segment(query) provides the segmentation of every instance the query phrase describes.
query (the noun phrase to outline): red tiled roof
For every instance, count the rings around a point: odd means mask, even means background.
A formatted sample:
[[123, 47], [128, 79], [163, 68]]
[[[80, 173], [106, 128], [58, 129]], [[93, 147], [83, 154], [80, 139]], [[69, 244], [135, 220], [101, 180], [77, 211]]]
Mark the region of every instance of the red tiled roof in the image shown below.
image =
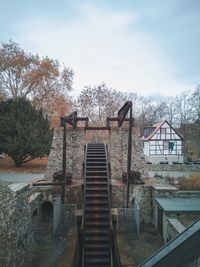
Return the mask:
[[146, 140], [146, 141], [150, 140], [153, 136], [164, 123], [166, 122], [169, 123], [165, 120], [162, 121], [153, 125], [152, 127], [156, 127], [155, 128], [151, 133], [149, 136], [145, 137], [143, 135], [142, 140]]
[[177, 132], [178, 131], [174, 129], [166, 120], [162, 120], [162, 121], [153, 125], [153, 126], [151, 127], [155, 129], [150, 133], [150, 135], [146, 137], [143, 136], [141, 139], [141, 140], [146, 141], [150, 140], [153, 136], [165, 122], [174, 130], [179, 137], [183, 140], [183, 137]]

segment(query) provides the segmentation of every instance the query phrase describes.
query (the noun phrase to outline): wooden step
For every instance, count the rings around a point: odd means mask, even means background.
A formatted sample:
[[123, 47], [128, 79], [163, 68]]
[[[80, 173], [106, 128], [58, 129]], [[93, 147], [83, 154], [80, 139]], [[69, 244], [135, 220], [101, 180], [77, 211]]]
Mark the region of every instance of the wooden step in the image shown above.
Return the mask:
[[88, 162], [87, 163], [87, 167], [94, 166], [94, 165], [97, 166], [107, 166], [106, 162], [104, 161], [90, 161]]
[[[109, 264], [110, 262], [110, 261], [109, 257], [95, 257], [93, 258], [87, 258], [85, 259], [85, 263], [88, 264], [88, 263], [92, 265], [91, 266], [95, 267], [95, 266], [99, 265], [97, 266], [101, 266], [105, 267], [105, 264]], [[101, 264], [103, 265], [100, 265]]]
[[91, 171], [86, 171], [86, 177], [91, 176], [99, 176], [99, 177], [103, 176], [107, 176], [107, 171], [97, 171], [99, 170], [95, 171], [97, 170], [93, 170]]
[[103, 205], [108, 204], [108, 199], [101, 199], [103, 198], [96, 199], [88, 198], [87, 200], [86, 198], [85, 204], [88, 205]]
[[106, 146], [103, 144], [89, 144], [87, 146], [85, 166], [85, 192], [84, 215], [84, 234], [85, 238], [84, 247], [84, 267], [94, 266], [95, 267], [111, 267], [110, 261], [111, 257], [110, 250], [110, 221], [109, 198], [108, 173], [107, 170], [108, 166], [106, 154]]
[[85, 225], [86, 229], [97, 228], [107, 228], [108, 230], [109, 226], [109, 222], [107, 221], [92, 221], [94, 222], [89, 221], [87, 222], [86, 220]]
[[104, 175], [99, 175], [101, 176], [97, 175], [90, 175], [92, 176], [88, 175], [90, 176], [86, 176], [86, 180], [89, 179], [106, 179], [107, 182], [108, 178], [108, 177]]
[[110, 254], [109, 248], [108, 250], [109, 251], [107, 251], [100, 249], [101, 250], [97, 249], [99, 250], [87, 250], [85, 254], [86, 256], [91, 257], [102, 257], [109, 256]]
[[85, 239], [86, 242], [91, 243], [105, 243], [105, 244], [109, 243], [110, 239], [109, 240], [109, 236], [86, 236]]
[[90, 186], [96, 186], [94, 187], [99, 186], [107, 186], [108, 184], [108, 183], [106, 180], [105, 182], [101, 181], [86, 181], [86, 188]]
[[[105, 165], [106, 166], [98, 165], [100, 166], [96, 166], [90, 165], [92, 166], [88, 166], [87, 169], [84, 170], [89, 171], [99, 171], [99, 172], [103, 171], [107, 172], [107, 166]], [[106, 175], [107, 177], [107, 174]]]
[[99, 213], [100, 212], [96, 213], [91, 213], [93, 214], [90, 213], [86, 214], [85, 217], [87, 219], [93, 219], [94, 221], [97, 220], [105, 219], [109, 219], [109, 214]]

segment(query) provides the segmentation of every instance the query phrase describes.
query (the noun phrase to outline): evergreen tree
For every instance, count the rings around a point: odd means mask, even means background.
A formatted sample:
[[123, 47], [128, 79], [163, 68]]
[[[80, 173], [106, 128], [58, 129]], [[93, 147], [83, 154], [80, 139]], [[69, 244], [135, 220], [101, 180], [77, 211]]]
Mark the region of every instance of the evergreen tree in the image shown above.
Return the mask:
[[0, 102], [0, 151], [6, 154], [12, 158], [16, 166], [20, 166], [25, 163], [38, 157], [41, 157], [49, 154], [50, 150], [51, 142], [52, 138], [52, 134], [50, 130], [48, 120], [43, 117], [42, 110], [37, 110], [33, 107], [29, 101], [24, 98], [17, 98], [15, 99], [9, 99], [9, 100]]

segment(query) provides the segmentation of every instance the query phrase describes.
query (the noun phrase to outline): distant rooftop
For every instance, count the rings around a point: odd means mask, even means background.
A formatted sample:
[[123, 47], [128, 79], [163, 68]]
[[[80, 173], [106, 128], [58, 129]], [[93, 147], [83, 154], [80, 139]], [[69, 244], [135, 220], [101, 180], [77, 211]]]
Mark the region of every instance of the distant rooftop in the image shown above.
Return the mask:
[[192, 197], [193, 198], [186, 197], [188, 198], [162, 198], [156, 197], [158, 198], [155, 198], [156, 203], [166, 212], [200, 212], [200, 198], [196, 198]]

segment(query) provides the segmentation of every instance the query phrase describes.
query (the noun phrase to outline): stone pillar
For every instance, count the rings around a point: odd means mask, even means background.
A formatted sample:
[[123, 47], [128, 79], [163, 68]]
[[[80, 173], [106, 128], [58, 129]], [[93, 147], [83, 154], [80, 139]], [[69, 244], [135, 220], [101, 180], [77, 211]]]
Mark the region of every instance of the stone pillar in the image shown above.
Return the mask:
[[[78, 177], [80, 177], [82, 173], [82, 163], [84, 159], [84, 152], [85, 136], [84, 129], [82, 128], [78, 128], [74, 129], [70, 127], [71, 128], [67, 128], [66, 135], [66, 171], [72, 173], [73, 178]], [[53, 174], [57, 171], [63, 170], [62, 169], [62, 160], [63, 138], [63, 129], [61, 127], [54, 129], [54, 133], [51, 151], [48, 160], [47, 170], [46, 174], [46, 178], [52, 180]]]
[[[128, 128], [124, 128], [120, 127], [122, 128], [111, 128], [110, 133], [109, 143], [109, 147], [111, 162], [111, 174], [113, 179], [121, 179], [122, 172], [127, 172], [127, 164], [128, 142]], [[132, 140], [132, 162], [131, 166], [132, 170], [140, 171], [142, 178], [146, 178], [148, 177], [148, 173], [145, 169], [145, 158], [143, 153], [142, 144], [137, 132], [136, 133], [134, 128], [133, 127]]]

